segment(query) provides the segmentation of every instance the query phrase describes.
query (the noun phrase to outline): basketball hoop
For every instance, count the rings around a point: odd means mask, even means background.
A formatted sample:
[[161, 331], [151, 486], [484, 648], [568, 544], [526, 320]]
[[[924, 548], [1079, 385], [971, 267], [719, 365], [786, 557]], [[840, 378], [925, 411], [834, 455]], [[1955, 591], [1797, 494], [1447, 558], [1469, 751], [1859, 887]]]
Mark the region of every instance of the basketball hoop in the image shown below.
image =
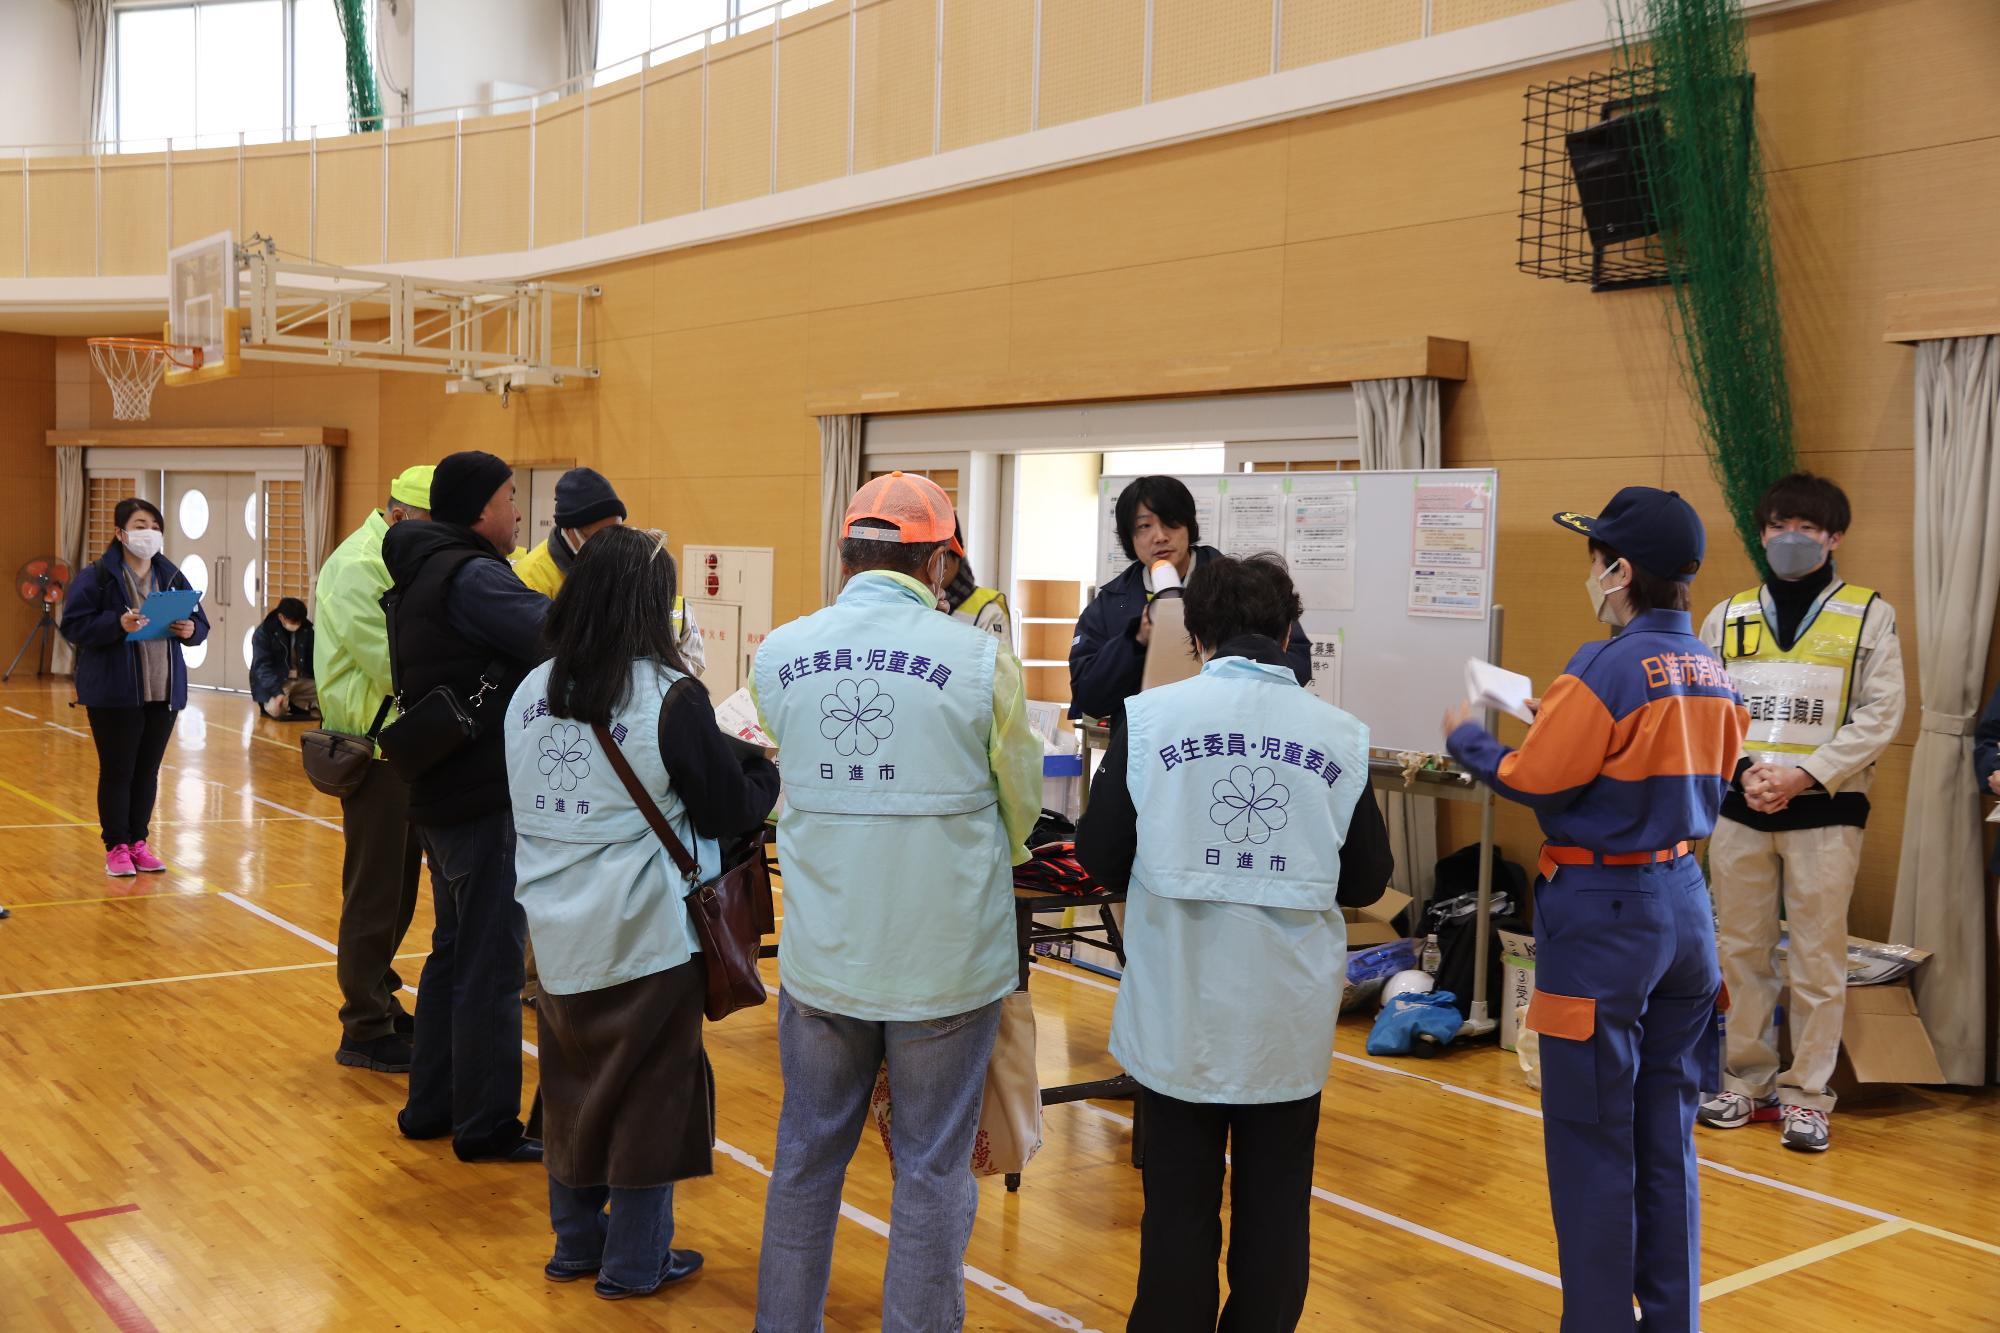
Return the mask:
[[113, 416], [120, 420], [145, 420], [148, 416], [154, 390], [170, 366], [186, 370], [198, 369], [204, 360], [201, 348], [154, 339], [122, 337], [98, 337], [87, 339], [93, 362], [110, 384], [113, 396]]

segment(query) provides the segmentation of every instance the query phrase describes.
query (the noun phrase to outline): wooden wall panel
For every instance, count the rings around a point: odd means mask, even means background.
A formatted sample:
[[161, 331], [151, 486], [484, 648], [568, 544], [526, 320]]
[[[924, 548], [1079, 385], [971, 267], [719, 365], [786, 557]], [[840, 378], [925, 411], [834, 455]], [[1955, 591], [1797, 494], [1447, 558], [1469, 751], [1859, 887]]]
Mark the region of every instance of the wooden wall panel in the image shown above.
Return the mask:
[[450, 127], [426, 127], [392, 133], [389, 154], [389, 260], [393, 262], [451, 256], [453, 247], [455, 148]]
[[1417, 39], [1422, 35], [1425, 0], [1286, 0], [1283, 16], [1281, 63], [1285, 70]]
[[868, 304], [907, 296], [1004, 285], [1015, 276], [1013, 258], [1018, 216], [1038, 211], [1026, 205], [1030, 197], [1011, 187], [917, 202], [864, 215], [830, 220], [810, 229], [812, 308]]
[[1272, 247], [1014, 285], [1012, 374], [1026, 378], [1101, 364], [1113, 379], [1118, 365], [1183, 359], [1252, 357], [1277, 349], [1281, 321], [1283, 249]]
[[706, 205], [710, 207], [768, 194], [771, 188], [772, 108], [771, 44], [767, 33], [764, 41], [741, 52], [712, 61], [709, 67], [706, 116], [707, 174]]
[[1031, 106], [1035, 0], [945, 0], [942, 88], [942, 147], [947, 150], [1027, 132], [1031, 127]]
[[23, 211], [24, 180], [19, 160], [0, 161], [0, 277], [26, 277], [27, 263]]
[[[9, 497], [8, 521], [0, 527], [0, 564], [9, 575], [28, 560], [54, 550], [54, 452], [44, 444], [46, 431], [55, 428], [57, 393], [54, 338], [0, 332], [0, 494]], [[10, 595], [0, 605], [0, 641], [19, 646], [37, 619], [39, 608]], [[23, 659], [22, 671], [33, 670], [32, 659]]]
[[1047, 127], [1138, 105], [1143, 95], [1145, 0], [1042, 0], [1042, 45], [1039, 125]]
[[570, 98], [554, 104], [538, 118], [535, 127], [535, 154], [533, 244], [538, 247], [575, 240], [583, 235], [584, 119], [580, 98]]
[[321, 143], [317, 155], [317, 199], [316, 258], [325, 263], [360, 266], [379, 265], [382, 259], [382, 199], [384, 158], [379, 135], [364, 135], [339, 140], [336, 148]]
[[240, 171], [234, 152], [225, 155], [204, 154], [201, 158], [176, 154], [171, 163], [172, 220], [170, 247], [177, 247], [223, 231], [236, 232], [239, 220]]
[[245, 198], [244, 235], [262, 234], [275, 240], [282, 249], [303, 255], [310, 249], [311, 217], [311, 164], [309, 158], [291, 149], [247, 150], [245, 165]]
[[93, 171], [88, 165], [48, 166], [35, 160], [28, 170], [29, 210], [29, 255], [28, 276], [61, 276], [93, 273], [96, 261], [96, 185]]
[[848, 126], [850, 26], [844, 13], [833, 17], [812, 17], [787, 24], [779, 45], [778, 188], [789, 189], [845, 175], [848, 164]]
[[645, 113], [645, 141], [644, 218], [649, 221], [694, 211], [702, 206], [703, 105], [704, 73], [699, 69], [653, 77], [648, 86]]
[[163, 159], [153, 154], [134, 163], [128, 155], [106, 159], [102, 177], [104, 231], [103, 272], [108, 275], [163, 275], [168, 247], [166, 236], [166, 171]]
[[1431, 33], [1439, 34], [1510, 17], [1551, 6], [1561, 0], [1431, 0]]
[[856, 14], [855, 167], [861, 172], [929, 154], [933, 145], [937, 24], [937, 0], [874, 0]]
[[1140, 160], [1097, 163], [1025, 182], [1015, 191], [1014, 278], [1024, 280], [1281, 244], [1285, 239], [1288, 137], [1285, 127], [1268, 127], [1220, 141], [1202, 141], [1163, 149]]
[[655, 318], [658, 329], [676, 331], [799, 313], [808, 308], [814, 262], [811, 233], [804, 229], [792, 229], [764, 237], [738, 239], [661, 255], [655, 264]]
[[594, 96], [589, 107], [588, 205], [585, 231], [593, 236], [635, 225], [640, 221], [641, 103], [637, 78], [619, 84], [620, 91]]
[[1267, 0], [1154, 0], [1152, 99], [1157, 101], [1271, 73], [1273, 5]]
[[461, 145], [460, 255], [472, 255], [509, 252], [526, 249], [529, 243], [528, 214], [531, 140], [524, 114], [482, 122], [480, 130], [466, 129]]

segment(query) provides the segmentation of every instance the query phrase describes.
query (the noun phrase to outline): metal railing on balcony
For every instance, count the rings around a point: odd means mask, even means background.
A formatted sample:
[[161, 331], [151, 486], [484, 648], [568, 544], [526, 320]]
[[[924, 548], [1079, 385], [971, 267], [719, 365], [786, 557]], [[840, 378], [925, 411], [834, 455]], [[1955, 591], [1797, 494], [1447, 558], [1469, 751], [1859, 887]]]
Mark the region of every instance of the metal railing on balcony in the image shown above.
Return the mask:
[[0, 278], [161, 273], [168, 248], [216, 231], [262, 232], [315, 261], [353, 265], [514, 252], [621, 230], [1445, 32], [1558, 0], [780, 0], [535, 94], [383, 116], [384, 129], [355, 134], [347, 124], [213, 136], [0, 148]]

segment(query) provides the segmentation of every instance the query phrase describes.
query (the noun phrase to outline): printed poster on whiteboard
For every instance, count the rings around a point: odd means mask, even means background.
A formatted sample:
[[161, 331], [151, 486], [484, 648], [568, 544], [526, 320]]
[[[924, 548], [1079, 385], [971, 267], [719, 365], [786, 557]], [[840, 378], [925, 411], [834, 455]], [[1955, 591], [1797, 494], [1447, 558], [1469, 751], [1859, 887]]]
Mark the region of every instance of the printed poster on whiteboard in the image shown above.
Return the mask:
[[1331, 704], [1341, 706], [1342, 664], [1345, 629], [1328, 632], [1308, 632], [1312, 675], [1309, 687], [1312, 693]]
[[1286, 542], [1283, 553], [1309, 606], [1329, 611], [1352, 611], [1355, 606], [1356, 531], [1356, 494], [1352, 478], [1328, 476], [1285, 479]]
[[1490, 589], [1490, 571], [1487, 553], [1491, 515], [1491, 496], [1484, 484], [1430, 481], [1419, 476], [1414, 486], [1411, 565], [1408, 608], [1410, 615], [1476, 619], [1485, 617]]

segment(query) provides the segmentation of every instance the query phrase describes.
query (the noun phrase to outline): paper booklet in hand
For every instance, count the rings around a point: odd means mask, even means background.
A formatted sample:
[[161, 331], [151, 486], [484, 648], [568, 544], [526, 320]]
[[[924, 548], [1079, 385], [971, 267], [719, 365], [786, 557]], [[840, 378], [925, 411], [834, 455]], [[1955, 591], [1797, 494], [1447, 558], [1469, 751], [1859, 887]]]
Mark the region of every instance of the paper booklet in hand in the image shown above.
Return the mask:
[[775, 744], [761, 727], [756, 706], [747, 688], [740, 688], [714, 707], [719, 728], [730, 735], [766, 749], [774, 748]]
[[1527, 676], [1501, 668], [1475, 658], [1468, 658], [1466, 666], [1466, 689], [1468, 701], [1479, 707], [1498, 710], [1532, 725], [1535, 716], [1526, 704], [1533, 695], [1533, 684]]

